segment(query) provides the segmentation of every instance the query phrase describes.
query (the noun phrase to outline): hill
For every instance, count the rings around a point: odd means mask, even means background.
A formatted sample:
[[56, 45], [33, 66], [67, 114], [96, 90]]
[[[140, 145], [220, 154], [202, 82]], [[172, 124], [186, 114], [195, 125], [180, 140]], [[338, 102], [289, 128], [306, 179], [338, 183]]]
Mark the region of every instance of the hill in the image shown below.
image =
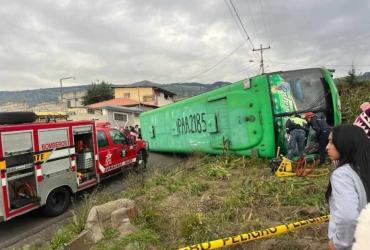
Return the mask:
[[[45, 102], [57, 102], [60, 95], [60, 88], [46, 88], [44, 89], [27, 90], [19, 91], [0, 91], [0, 103], [9, 102], [23, 102], [27, 103], [32, 106]], [[86, 90], [90, 85], [84, 85], [82, 86], [68, 87], [64, 87], [63, 90], [64, 93], [76, 92]]]
[[[44, 89], [29, 90], [17, 91], [0, 91], [0, 103], [9, 102], [25, 102], [32, 106], [40, 103], [47, 102], [57, 102], [60, 95], [60, 88], [46, 88]], [[174, 93], [177, 95], [177, 98], [181, 98], [193, 96], [204, 92], [230, 84], [229, 82], [216, 82], [212, 84], [205, 84], [193, 82], [194, 83], [182, 83], [160, 84], [145, 80], [145, 81], [138, 82], [128, 85], [135, 86], [156, 86], [164, 89]], [[63, 92], [65, 93], [76, 92], [80, 91], [87, 90], [90, 85], [80, 85], [82, 86], [67, 87], [63, 87]]]
[[158, 84], [150, 81], [144, 80], [145, 81], [137, 82], [130, 85], [135, 86], [154, 86], [159, 87], [174, 93], [177, 95], [177, 98], [181, 98], [193, 96], [205, 92], [230, 84], [230, 82], [221, 82], [221, 81], [210, 84], [204, 84], [195, 82], [187, 83], [178, 83], [162, 84]]

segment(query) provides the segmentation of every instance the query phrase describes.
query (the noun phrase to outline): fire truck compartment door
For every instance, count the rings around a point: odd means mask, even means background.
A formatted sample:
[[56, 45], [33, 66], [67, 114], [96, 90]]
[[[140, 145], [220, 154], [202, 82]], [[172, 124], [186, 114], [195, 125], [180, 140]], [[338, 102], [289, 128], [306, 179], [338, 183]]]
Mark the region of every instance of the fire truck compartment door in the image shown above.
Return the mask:
[[71, 164], [70, 163], [70, 151], [68, 147], [69, 146], [68, 133], [68, 129], [66, 128], [57, 129], [49, 130], [45, 130], [39, 131], [39, 146], [40, 150], [44, 151], [46, 150], [51, 152], [50, 156], [46, 162], [42, 164], [42, 169], [43, 175], [48, 175], [59, 172], [65, 170], [70, 169]]
[[91, 133], [92, 131], [92, 126], [77, 126], [79, 127], [74, 127], [73, 130], [73, 134], [82, 134]]
[[24, 131], [15, 133], [14, 132], [8, 133], [2, 133], [2, 144], [4, 155], [4, 157], [13, 155], [26, 152], [30, 152], [33, 151], [33, 147], [32, 132], [30, 131]]

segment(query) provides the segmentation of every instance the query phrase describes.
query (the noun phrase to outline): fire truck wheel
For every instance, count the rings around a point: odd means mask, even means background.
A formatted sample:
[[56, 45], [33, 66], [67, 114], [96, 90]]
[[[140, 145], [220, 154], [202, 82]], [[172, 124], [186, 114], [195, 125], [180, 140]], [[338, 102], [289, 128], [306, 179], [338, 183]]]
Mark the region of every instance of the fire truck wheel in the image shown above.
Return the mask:
[[137, 159], [136, 168], [138, 171], [142, 171], [146, 169], [147, 163], [147, 155], [146, 151], [142, 150], [141, 150], [138, 155]]
[[48, 195], [48, 197], [46, 203], [42, 210], [44, 210], [42, 212], [47, 216], [53, 217], [61, 214], [69, 207], [70, 201], [70, 193], [68, 189], [64, 187], [60, 187], [55, 189]]

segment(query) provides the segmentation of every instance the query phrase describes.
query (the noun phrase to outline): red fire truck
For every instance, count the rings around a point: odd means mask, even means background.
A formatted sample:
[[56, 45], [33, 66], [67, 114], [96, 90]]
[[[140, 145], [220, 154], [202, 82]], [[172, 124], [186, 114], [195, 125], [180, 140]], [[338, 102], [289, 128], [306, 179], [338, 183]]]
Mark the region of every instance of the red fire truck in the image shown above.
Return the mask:
[[56, 216], [64, 212], [69, 207], [71, 194], [96, 185], [102, 180], [122, 171], [125, 167], [134, 166], [140, 168], [145, 168], [147, 159], [147, 145], [143, 140], [129, 138], [118, 130], [110, 127], [109, 123], [96, 123], [92, 121], [71, 121], [44, 123], [31, 122], [19, 124], [10, 124], [0, 119], [0, 147], [0, 173], [2, 188], [0, 192], [0, 222], [8, 220], [20, 215], [41, 207], [42, 211], [48, 216]]

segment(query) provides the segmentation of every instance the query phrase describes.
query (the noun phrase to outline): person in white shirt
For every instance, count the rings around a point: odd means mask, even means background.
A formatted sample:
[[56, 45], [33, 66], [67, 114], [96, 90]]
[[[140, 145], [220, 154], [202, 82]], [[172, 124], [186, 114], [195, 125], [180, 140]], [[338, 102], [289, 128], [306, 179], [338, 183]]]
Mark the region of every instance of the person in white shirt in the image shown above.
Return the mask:
[[329, 141], [326, 148], [329, 158], [336, 163], [336, 168], [332, 173], [326, 194], [326, 197], [329, 203], [330, 213], [329, 230], [328, 228], [329, 250], [342, 250], [351, 249], [354, 241], [354, 234], [356, 227], [356, 221], [361, 211], [370, 200], [370, 142], [362, 129], [354, 125], [339, 125], [333, 129], [329, 135]]

